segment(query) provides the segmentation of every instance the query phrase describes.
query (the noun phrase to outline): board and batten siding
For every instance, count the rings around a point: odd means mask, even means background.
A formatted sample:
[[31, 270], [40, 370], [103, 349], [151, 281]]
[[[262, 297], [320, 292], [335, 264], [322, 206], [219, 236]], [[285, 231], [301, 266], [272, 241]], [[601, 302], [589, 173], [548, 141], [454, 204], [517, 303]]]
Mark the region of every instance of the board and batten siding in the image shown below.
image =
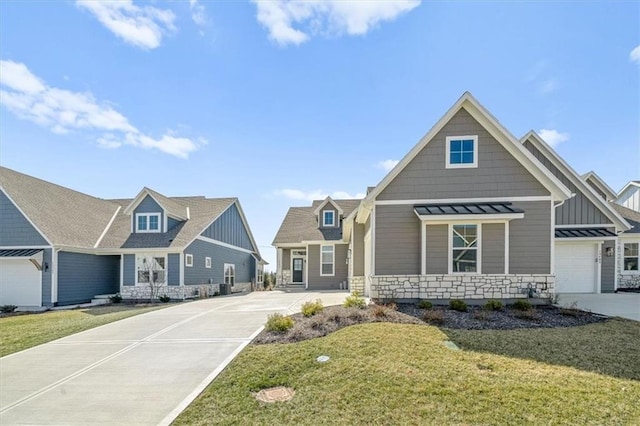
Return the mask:
[[[377, 200], [400, 200], [505, 197], [514, 196], [550, 196], [549, 191], [480, 124], [463, 108], [441, 129], [417, 155], [389, 184], [377, 197]], [[477, 168], [446, 168], [446, 136], [478, 135]]]
[[234, 246], [243, 248], [248, 250], [257, 251], [253, 246], [247, 230], [244, 225], [238, 209], [234, 203], [201, 234], [202, 236], [226, 243]]
[[636, 211], [640, 211], [640, 188], [631, 185], [621, 194], [616, 203], [623, 206]]
[[[601, 293], [611, 293], [615, 291], [616, 260], [616, 241], [605, 241], [602, 246], [602, 253], [601, 257], [602, 261], [601, 268]], [[606, 252], [609, 247], [613, 250], [613, 256], [606, 256]]]
[[426, 274], [448, 274], [449, 264], [448, 266], [449, 234], [448, 225], [444, 224], [437, 225], [426, 225]]
[[336, 289], [340, 289], [340, 285], [347, 282], [348, 273], [347, 256], [348, 244], [335, 244], [335, 253], [334, 276], [320, 276], [320, 245], [309, 245], [307, 252], [307, 260], [308, 276], [307, 274], [308, 289], [313, 290]]
[[45, 239], [31, 224], [27, 219], [11, 201], [4, 192], [0, 190], [0, 246], [38, 246], [49, 245]]
[[556, 225], [589, 224], [602, 224], [611, 223], [611, 220], [585, 196], [583, 192], [579, 189], [556, 167], [551, 162], [547, 157], [534, 146], [531, 142], [527, 140], [524, 145], [543, 165], [567, 187], [575, 196], [567, 200], [560, 206], [556, 210]]
[[553, 245], [551, 230], [551, 201], [534, 201], [532, 202], [513, 202], [512, 207], [524, 209], [524, 218], [509, 221], [509, 274], [550, 274], [551, 243]]
[[481, 272], [484, 274], [505, 274], [505, 225], [502, 223], [496, 223], [490, 224], [481, 224]]
[[97, 295], [117, 293], [119, 288], [120, 266], [120, 256], [102, 256], [61, 251], [58, 254], [58, 305], [64, 305], [88, 302]]
[[354, 234], [352, 254], [353, 270], [353, 276], [364, 276], [364, 241], [365, 229], [364, 225], [360, 224], [354, 223]]
[[376, 205], [375, 210], [375, 268], [374, 275], [417, 275], [421, 273], [421, 262], [420, 258], [421, 246], [421, 232], [420, 228], [421, 222], [414, 212], [414, 205]]
[[136, 214], [141, 213], [160, 213], [160, 220], [159, 224], [162, 231], [167, 231], [163, 229], [164, 227], [164, 218], [165, 214], [164, 210], [150, 195], [146, 195], [145, 197], [138, 205], [135, 209], [132, 216], [133, 226], [134, 233], [136, 229]]
[[[252, 267], [252, 255], [246, 251], [241, 251], [200, 240], [196, 240], [185, 249], [184, 253], [193, 255], [193, 267], [184, 266], [184, 281], [185, 285], [216, 284], [224, 283], [224, 263], [235, 264], [235, 283], [249, 283], [255, 276], [255, 268]], [[209, 256], [212, 260], [211, 268], [205, 268], [205, 258]]]

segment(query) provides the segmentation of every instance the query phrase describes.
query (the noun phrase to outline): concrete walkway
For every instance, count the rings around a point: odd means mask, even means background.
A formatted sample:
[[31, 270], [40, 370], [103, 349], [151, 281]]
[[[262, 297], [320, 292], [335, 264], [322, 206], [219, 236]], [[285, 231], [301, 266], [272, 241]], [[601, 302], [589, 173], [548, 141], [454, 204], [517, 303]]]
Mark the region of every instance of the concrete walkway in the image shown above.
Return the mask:
[[640, 321], [640, 293], [624, 293], [619, 293], [593, 294], [571, 293], [564, 293], [559, 295], [559, 305], [564, 306], [570, 306], [575, 302], [578, 308], [584, 310], [609, 316], [617, 316], [634, 320]]
[[342, 303], [347, 292], [301, 292], [289, 293], [274, 291], [208, 299], [187, 303], [122, 320], [14, 354], [0, 358], [0, 424], [61, 425], [146, 425], [169, 424], [261, 330], [268, 315], [275, 312], [290, 313], [297, 312], [304, 301], [321, 299], [325, 306]]

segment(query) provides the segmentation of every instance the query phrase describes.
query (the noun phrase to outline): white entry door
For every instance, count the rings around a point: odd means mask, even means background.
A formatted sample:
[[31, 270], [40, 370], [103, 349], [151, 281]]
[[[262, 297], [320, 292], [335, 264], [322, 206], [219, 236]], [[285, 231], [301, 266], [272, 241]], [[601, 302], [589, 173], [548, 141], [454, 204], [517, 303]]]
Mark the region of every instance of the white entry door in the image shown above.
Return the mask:
[[561, 293], [599, 293], [598, 283], [600, 268], [598, 252], [599, 243], [565, 243], [557, 242], [555, 246], [556, 292]]

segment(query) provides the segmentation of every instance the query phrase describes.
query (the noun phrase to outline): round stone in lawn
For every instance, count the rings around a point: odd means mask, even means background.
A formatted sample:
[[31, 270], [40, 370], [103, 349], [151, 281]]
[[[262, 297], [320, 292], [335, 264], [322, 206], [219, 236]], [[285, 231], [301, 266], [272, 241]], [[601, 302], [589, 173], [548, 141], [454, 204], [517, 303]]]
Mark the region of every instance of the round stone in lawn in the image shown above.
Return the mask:
[[261, 390], [255, 395], [256, 399], [262, 402], [269, 403], [282, 402], [291, 400], [296, 392], [292, 388], [281, 386], [277, 386], [279, 387], [275, 387]]

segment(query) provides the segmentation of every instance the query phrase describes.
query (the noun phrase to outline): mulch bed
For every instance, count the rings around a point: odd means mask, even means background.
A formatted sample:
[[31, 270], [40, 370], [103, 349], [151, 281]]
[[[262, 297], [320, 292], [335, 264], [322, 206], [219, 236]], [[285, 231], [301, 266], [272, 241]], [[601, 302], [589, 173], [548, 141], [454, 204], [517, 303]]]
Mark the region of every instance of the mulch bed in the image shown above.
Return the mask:
[[[527, 311], [521, 311], [506, 307], [498, 311], [486, 311], [481, 307], [470, 306], [467, 312], [460, 312], [441, 307], [437, 307], [427, 310], [419, 308], [413, 304], [400, 304], [388, 306], [370, 305], [364, 309], [335, 306], [327, 307], [320, 313], [308, 318], [299, 313], [291, 316], [294, 321], [294, 327], [285, 333], [270, 332], [265, 330], [254, 339], [253, 344], [292, 343], [324, 336], [330, 333], [351, 325], [376, 322], [386, 322], [406, 324], [433, 325], [443, 328], [476, 330], [489, 329], [507, 330], [511, 329], [571, 327], [606, 321], [608, 317], [579, 310], [543, 305]], [[424, 322], [425, 313], [432, 319], [428, 322]]]

